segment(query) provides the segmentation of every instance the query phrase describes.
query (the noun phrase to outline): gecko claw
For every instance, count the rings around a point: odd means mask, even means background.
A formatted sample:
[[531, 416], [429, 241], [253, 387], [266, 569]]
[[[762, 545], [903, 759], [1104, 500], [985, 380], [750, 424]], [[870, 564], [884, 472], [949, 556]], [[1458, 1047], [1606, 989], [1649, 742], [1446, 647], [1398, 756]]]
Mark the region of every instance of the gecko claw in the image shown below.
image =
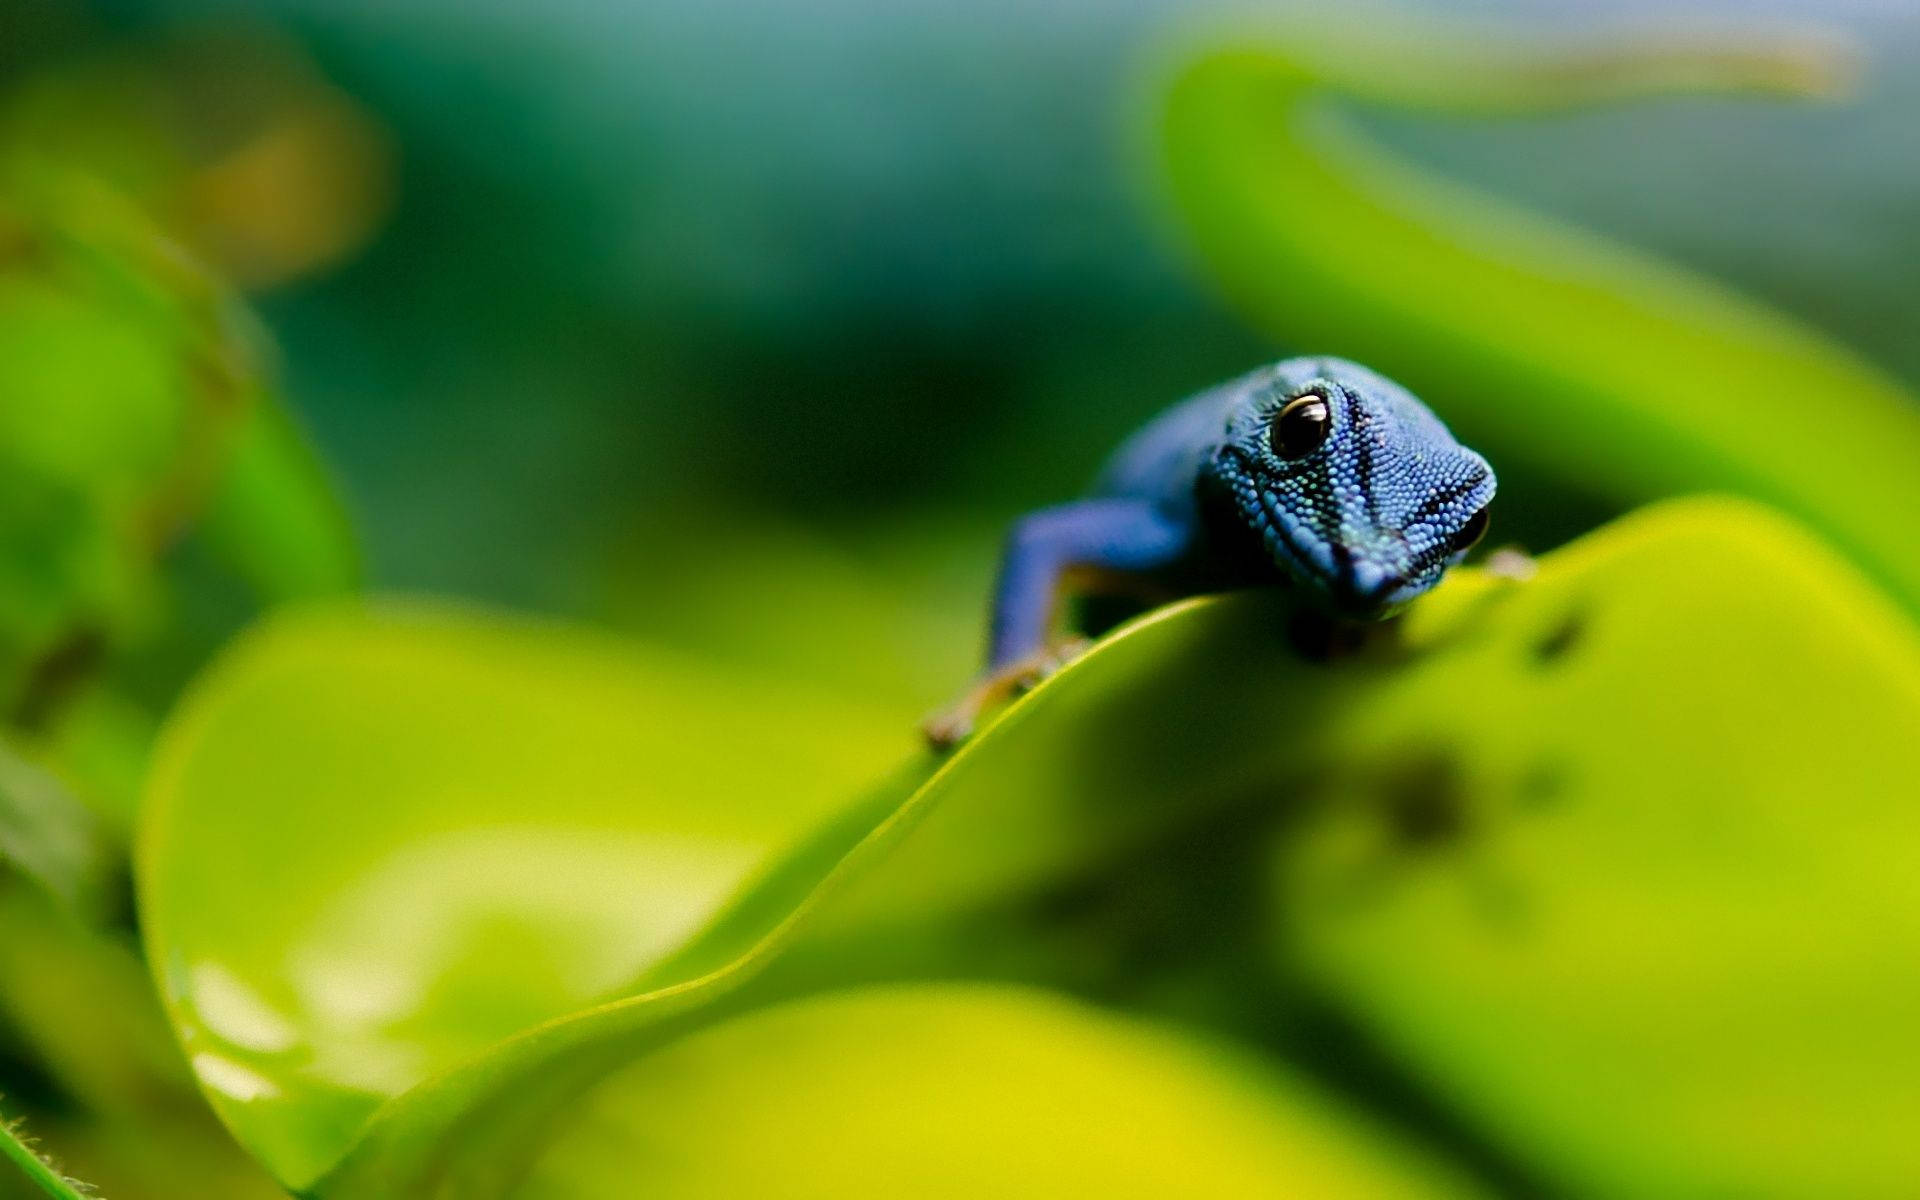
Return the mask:
[[919, 728], [930, 750], [943, 752], [952, 748], [971, 734], [977, 713], [968, 710], [969, 706], [962, 703], [927, 717]]
[[980, 715], [989, 708], [1030, 690], [1086, 651], [1091, 644], [1087, 639], [1075, 637], [1058, 641], [1038, 652], [1008, 664], [977, 681], [952, 705], [928, 717], [921, 725], [921, 731], [931, 750], [942, 751], [950, 749], [972, 733]]

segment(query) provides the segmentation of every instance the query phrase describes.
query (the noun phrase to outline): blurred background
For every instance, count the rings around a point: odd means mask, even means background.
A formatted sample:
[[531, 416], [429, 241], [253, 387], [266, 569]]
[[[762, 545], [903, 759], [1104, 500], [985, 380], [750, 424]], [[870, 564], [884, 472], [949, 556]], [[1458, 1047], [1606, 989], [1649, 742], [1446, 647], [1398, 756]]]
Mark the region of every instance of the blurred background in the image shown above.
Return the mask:
[[[3, 60], [12, 118], [98, 154], [158, 155], [88, 123], [88, 79], [139, 63], [172, 123], [148, 132], [201, 166], [274, 135], [273, 88], [333, 89], [346, 111], [253, 184], [307, 199], [288, 263], [255, 264], [256, 304], [280, 349], [285, 394], [344, 486], [376, 585], [440, 591], [641, 625], [695, 620], [669, 603], [677, 585], [705, 589], [735, 545], [807, 539], [825, 568], [883, 554], [918, 563], [926, 592], [974, 608], [1005, 518], [1078, 489], [1119, 435], [1171, 399], [1288, 349], [1249, 332], [1187, 268], [1138, 153], [1137, 119], [1159, 32], [1197, 6], [1138, 0], [948, 5], [823, 2], [324, 0], [8, 1]], [[1687, 98], [1561, 118], [1449, 123], [1378, 117], [1373, 130], [1422, 162], [1710, 272], [1811, 321], [1909, 379], [1918, 377], [1920, 163], [1911, 116], [1920, 104], [1920, 15], [1892, 0], [1687, 5], [1699, 14], [1838, 23], [1873, 49], [1870, 75], [1849, 107]], [[1483, 4], [1451, 7], [1534, 24], [1673, 16], [1667, 3]], [[313, 120], [283, 94], [283, 121]]]
[[[1157, 0], [988, 0], [953, 6], [915, 0], [0, 0], [0, 158], [9, 170], [81, 179], [104, 207], [48, 201], [81, 256], [113, 241], [124, 203], [207, 266], [204, 278], [151, 245], [125, 256], [187, 310], [194, 395], [266, 386], [318, 454], [261, 450], [332, 480], [359, 551], [237, 555], [237, 572], [268, 598], [331, 588], [356, 571], [373, 589], [436, 592], [609, 625], [714, 661], [799, 676], [898, 707], [905, 754], [913, 717], [949, 695], [975, 666], [993, 557], [1010, 518], [1080, 490], [1118, 439], [1176, 398], [1291, 351], [1237, 318], [1192, 262], [1152, 170], [1143, 132], [1169, 29], [1248, 6]], [[1682, 97], [1570, 115], [1452, 122], [1362, 111], [1366, 129], [1418, 163], [1697, 269], [1789, 312], [1907, 381], [1920, 381], [1920, 9], [1899, 0], [1685, 3], [1683, 16], [1837, 26], [1869, 51], [1862, 83], [1844, 105]], [[83, 1162], [88, 1131], [62, 1113], [125, 1108], [157, 1166], [182, 1135], [151, 1111], [174, 1112], [209, 1148], [186, 1178], [234, 1172], [230, 1195], [272, 1194], [196, 1109], [135, 955], [122, 855], [152, 725], [210, 653], [258, 609], [208, 565], [223, 541], [248, 542], [217, 519], [168, 563], [166, 614], [103, 553], [71, 568], [118, 647], [107, 692], [69, 687], [103, 651], [36, 609], [42, 599], [0, 577], [0, 615], [36, 632], [0, 668], [12, 707], [5, 734], [77, 786], [109, 846], [90, 902], [112, 933], [84, 946], [17, 905], [0, 913], [0, 1090]], [[1672, 2], [1450, 3], [1446, 14], [1579, 29], [1676, 18]], [[1573, 497], [1562, 510], [1499, 511], [1495, 537], [1541, 551], [1609, 514]], [[174, 500], [197, 489], [169, 451], [138, 486], [164, 546]], [[50, 324], [0, 323], [0, 386], [63, 324], [0, 287]], [[37, 267], [36, 241], [0, 220], [0, 272]], [[65, 364], [97, 354], [103, 330], [79, 325]], [[0, 479], [0, 512], [46, 517]], [[283, 475], [264, 469], [247, 485], [280, 496]], [[217, 282], [245, 295], [245, 313], [211, 297]], [[111, 271], [86, 287], [139, 291]], [[290, 499], [286, 522], [325, 522]], [[66, 974], [23, 970], [67, 954]]]

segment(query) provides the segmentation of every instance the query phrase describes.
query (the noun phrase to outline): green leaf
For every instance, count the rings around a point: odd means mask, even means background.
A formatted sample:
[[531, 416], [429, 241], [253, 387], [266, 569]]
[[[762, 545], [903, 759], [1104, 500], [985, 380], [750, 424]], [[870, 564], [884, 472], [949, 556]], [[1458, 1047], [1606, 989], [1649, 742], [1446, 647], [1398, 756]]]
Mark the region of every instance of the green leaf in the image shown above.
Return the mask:
[[697, 1033], [626, 1067], [571, 1104], [511, 1196], [523, 1200], [621, 1196], [956, 1197], [1244, 1197], [1284, 1192], [1319, 1198], [1464, 1196], [1484, 1194], [1402, 1146], [1304, 1081], [1154, 1025], [1119, 1017], [1042, 992], [997, 987], [940, 985], [853, 990], [759, 1010]]
[[[710, 678], [674, 659], [577, 635], [428, 612], [395, 615], [338, 609], [271, 623], [224, 659], [170, 724], [144, 819], [139, 855], [144, 928], [169, 1011], [221, 1114], [287, 1184], [330, 1196], [499, 1195], [578, 1093], [615, 1068], [801, 985], [993, 971], [990, 945], [938, 934], [955, 921], [1117, 870], [1176, 831], [1247, 809], [1268, 819], [1233, 843], [1255, 865], [1283, 852], [1298, 814], [1358, 810], [1360, 837], [1317, 835], [1286, 886], [1332, 888], [1357, 867], [1319, 844], [1364, 851], [1447, 834], [1451, 810], [1340, 804], [1341, 797], [1404, 797], [1415, 769], [1456, 773], [1473, 804], [1561, 788], [1574, 795], [1623, 771], [1645, 800], [1683, 814], [1724, 793], [1768, 813], [1833, 774], [1831, 753], [1890, 772], [1893, 794], [1916, 792], [1904, 741], [1920, 714], [1920, 650], [1899, 612], [1797, 528], [1741, 502], [1696, 500], [1648, 512], [1549, 556], [1529, 584], [1459, 572], [1402, 623], [1402, 642], [1329, 667], [1301, 661], [1288, 647], [1280, 598], [1265, 593], [1189, 602], [1139, 621], [1020, 702], [930, 776], [913, 764], [852, 805], [841, 799], [895, 753], [895, 724], [788, 690]], [[1864, 819], [1846, 835], [1894, 862], [1912, 860], [1914, 827]], [[1874, 875], [1881, 931], [1899, 927], [1911, 890]], [[1481, 1131], [1523, 1158], [1549, 1160], [1519, 1120]], [[1848, 1151], [1866, 1162], [1894, 1153], [1863, 1125]], [[1743, 1160], [1759, 1173], [1778, 1165], [1759, 1144]], [[1795, 970], [1797, 943], [1778, 946], [1777, 970]], [[1826, 1119], [1847, 1097], [1808, 1095]], [[1705, 876], [1744, 895], [1754, 881]], [[1529, 735], [1535, 706], [1556, 716]]]
[[138, 633], [153, 622], [160, 556], [192, 521], [237, 427], [255, 403], [260, 374], [236, 313], [220, 290], [131, 208], [95, 186], [68, 177], [9, 177], [0, 190], [0, 695], [13, 719], [32, 724], [44, 718], [45, 696], [103, 647]]
[[119, 847], [106, 835], [99, 820], [50, 774], [20, 757], [11, 747], [0, 741], [0, 869], [12, 869], [33, 880], [72, 912], [96, 920], [106, 916], [113, 900], [111, 883], [114, 866], [119, 862]]
[[1920, 506], [1920, 404], [1893, 380], [1807, 328], [1708, 280], [1415, 168], [1372, 144], [1342, 109], [1349, 100], [1422, 111], [1484, 114], [1524, 112], [1680, 91], [1815, 93], [1831, 90], [1844, 64], [1829, 43], [1738, 33], [1549, 40], [1472, 27], [1410, 28], [1396, 15], [1391, 34], [1310, 27], [1246, 30], [1190, 46], [1166, 95], [1160, 123], [1161, 154], [1173, 201], [1207, 269], [1255, 325], [1295, 347], [1360, 359], [1413, 387], [1502, 471], [1504, 509], [1523, 515], [1563, 506], [1570, 492], [1624, 503], [1712, 488], [1754, 496], [1808, 521], [1889, 587], [1911, 609], [1920, 607], [1920, 555], [1914, 555], [1911, 516]]
[[1624, 551], [1603, 573], [1595, 545], [1556, 563], [1570, 586], [1525, 590], [1507, 605], [1498, 630], [1373, 692], [1321, 735], [1356, 767], [1276, 849], [1277, 955], [1306, 987], [1350, 1014], [1368, 1037], [1564, 1194], [1627, 1196], [1866, 1196], [1902, 1194], [1920, 1185], [1920, 959], [1920, 888], [1914, 881], [1920, 854], [1920, 653], [1912, 629], [1785, 532], [1750, 519]]
[[278, 399], [263, 396], [236, 431], [227, 462], [209, 498], [201, 527], [202, 536], [266, 604], [355, 591], [361, 576], [360, 552], [349, 518], [323, 463]]
[[268, 622], [217, 667], [163, 738], [139, 848], [143, 925], [163, 993], [199, 1076], [234, 1131], [288, 1184], [305, 1185], [347, 1147], [360, 1123], [384, 1101], [527, 1028], [606, 1000], [692, 936], [738, 891], [823, 824], [914, 742], [910, 725], [804, 689], [737, 683], [667, 655], [604, 638], [438, 608], [344, 607]]
[[40, 1193], [61, 1200], [88, 1200], [90, 1193], [81, 1185], [64, 1175], [52, 1164], [40, 1156], [19, 1124], [0, 1117], [0, 1165], [0, 1172], [22, 1177]]

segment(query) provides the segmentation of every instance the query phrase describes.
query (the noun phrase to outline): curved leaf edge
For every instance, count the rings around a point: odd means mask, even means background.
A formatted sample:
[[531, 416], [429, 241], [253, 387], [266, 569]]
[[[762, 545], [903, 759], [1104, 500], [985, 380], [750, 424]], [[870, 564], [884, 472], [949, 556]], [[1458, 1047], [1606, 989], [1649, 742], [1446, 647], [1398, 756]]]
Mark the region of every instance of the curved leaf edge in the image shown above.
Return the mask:
[[[1449, 23], [1409, 38], [1396, 13], [1391, 34], [1239, 21], [1174, 41], [1140, 157], [1157, 176], [1156, 197], [1195, 266], [1251, 323], [1308, 349], [1354, 356], [1409, 384], [1491, 452], [1621, 505], [1712, 489], [1738, 492], [1806, 519], [1912, 608], [1920, 604], [1920, 572], [1896, 501], [1917, 495], [1909, 464], [1920, 451], [1920, 422], [1906, 387], [1811, 325], [1713, 278], [1410, 162], [1373, 140], [1345, 114], [1356, 100], [1415, 112], [1530, 113], [1638, 97], [1691, 94], [1831, 95], [1849, 70], [1845, 47], [1813, 30], [1654, 26], [1587, 44], [1490, 25], [1471, 38]], [[1776, 400], [1809, 390], [1844, 407], [1849, 436], [1806, 448], [1767, 437]], [[1543, 436], [1530, 407], [1550, 402], [1558, 436]]]
[[1221, 602], [1214, 597], [1183, 600], [1133, 620], [1004, 710], [928, 774], [924, 760], [912, 761], [794, 855], [765, 872], [731, 908], [718, 914], [676, 959], [687, 961], [700, 953], [705, 937], [730, 937], [726, 925], [742, 909], [768, 910], [771, 897], [800, 885], [804, 896], [736, 955], [698, 975], [559, 1017], [506, 1039], [481, 1056], [446, 1071], [387, 1101], [366, 1121], [361, 1137], [329, 1172], [306, 1186], [314, 1196], [354, 1196], [379, 1182], [410, 1178], [409, 1170], [430, 1176], [439, 1165], [417, 1152], [423, 1127], [444, 1134], [461, 1124], [496, 1083], [519, 1076], [582, 1045], [645, 1034], [645, 1045], [624, 1048], [636, 1054], [704, 1025], [708, 1007], [749, 981], [791, 944], [815, 913], [871, 862], [882, 858], [937, 806], [950, 781], [1046, 710], [1051, 696], [1103, 665], [1097, 651]]

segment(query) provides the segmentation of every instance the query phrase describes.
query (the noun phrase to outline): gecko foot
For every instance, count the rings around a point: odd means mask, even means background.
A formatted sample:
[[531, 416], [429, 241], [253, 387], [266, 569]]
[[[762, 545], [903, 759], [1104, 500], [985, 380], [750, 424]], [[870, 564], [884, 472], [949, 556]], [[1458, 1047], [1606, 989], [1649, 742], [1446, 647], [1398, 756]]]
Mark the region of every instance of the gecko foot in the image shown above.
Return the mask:
[[938, 751], [949, 749], [971, 734], [980, 715], [988, 709], [1029, 690], [1085, 651], [1090, 644], [1085, 638], [1064, 639], [987, 675], [974, 684], [952, 705], [930, 716], [922, 723], [921, 730], [930, 747]]

